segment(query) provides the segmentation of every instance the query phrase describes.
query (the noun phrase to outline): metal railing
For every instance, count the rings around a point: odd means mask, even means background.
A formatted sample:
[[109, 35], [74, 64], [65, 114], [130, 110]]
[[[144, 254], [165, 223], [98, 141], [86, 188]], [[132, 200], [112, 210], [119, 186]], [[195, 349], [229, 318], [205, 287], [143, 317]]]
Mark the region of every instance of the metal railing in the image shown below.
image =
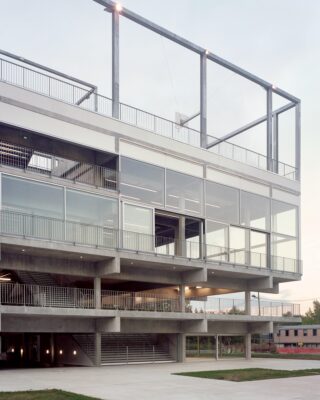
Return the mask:
[[[223, 315], [247, 315], [245, 308], [245, 301], [242, 299], [221, 298], [212, 296], [207, 298], [206, 300], [196, 299], [186, 300], [185, 312]], [[287, 303], [276, 301], [268, 301], [262, 300], [259, 302], [254, 300], [250, 300], [250, 306], [251, 310], [250, 315], [257, 316], [273, 316], [278, 317], [285, 316], [287, 317], [300, 316], [300, 304]]]
[[[183, 241], [171, 238], [121, 230], [99, 225], [93, 225], [42, 216], [3, 209], [0, 213], [0, 231], [2, 235], [26, 237], [51, 241], [69, 243], [73, 245], [80, 245], [100, 248], [121, 249], [137, 252], [159, 254], [174, 257], [179, 257], [216, 263], [223, 262], [259, 268], [270, 268], [277, 271], [296, 273], [301, 273], [301, 262], [297, 260], [280, 257], [272, 256], [270, 267], [267, 263], [267, 254], [246, 251], [242, 249], [233, 249], [210, 245], [204, 246], [199, 243], [188, 240]], [[207, 248], [207, 256], [204, 255], [203, 248]]]
[[87, 289], [68, 287], [44, 286], [13, 283], [0, 283], [0, 304], [5, 305], [30, 306], [33, 307], [47, 307], [70, 308], [95, 308], [94, 289]]
[[180, 300], [179, 297], [168, 297], [160, 294], [147, 292], [129, 292], [119, 291], [103, 290], [101, 293], [101, 307], [104, 309], [129, 310], [162, 312], [181, 312]]
[[[245, 305], [244, 300], [240, 299], [219, 298], [213, 296], [205, 299], [201, 298], [193, 298], [185, 301], [185, 309], [182, 310], [179, 296], [166, 296], [152, 292], [131, 292], [107, 290], [101, 290], [101, 308], [109, 310], [132, 311], [161, 312], [181, 312], [205, 314], [230, 315], [246, 315]], [[0, 305], [6, 305], [40, 307], [92, 309], [96, 307], [95, 300], [95, 293], [94, 289], [54, 286], [47, 286], [13, 283], [0, 283]], [[300, 315], [300, 304], [267, 301], [263, 300], [259, 302], [251, 300], [251, 311], [250, 315], [265, 316], [274, 316], [278, 317], [283, 316], [291, 317]]]
[[[0, 58], [0, 80], [56, 99], [109, 117], [113, 117], [112, 110], [112, 99], [98, 94], [91, 89], [81, 87], [71, 83], [12, 62], [5, 59]], [[119, 103], [119, 119], [124, 122], [189, 145], [200, 147], [200, 131], [184, 126], [172, 121], [123, 103]], [[225, 141], [212, 147], [209, 151], [213, 152], [222, 156], [228, 158], [253, 166], [260, 169], [267, 170], [267, 157], [264, 155], [229, 142]], [[277, 168], [278, 174], [293, 180], [296, 179], [296, 168], [287, 164], [281, 162], [277, 162]], [[213, 141], [219, 139], [213, 136], [207, 135]]]
[[41, 174], [73, 181], [107, 189], [116, 190], [117, 188], [118, 175], [117, 171], [101, 166], [77, 161], [55, 156], [26, 147], [9, 143], [0, 139], [0, 165], [7, 166]]

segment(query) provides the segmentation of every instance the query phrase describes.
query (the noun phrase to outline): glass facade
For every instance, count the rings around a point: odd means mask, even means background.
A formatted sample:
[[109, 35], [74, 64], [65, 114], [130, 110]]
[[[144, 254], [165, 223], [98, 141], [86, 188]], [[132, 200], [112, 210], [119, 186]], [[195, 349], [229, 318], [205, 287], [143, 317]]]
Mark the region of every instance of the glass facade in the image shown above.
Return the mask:
[[153, 227], [154, 225], [153, 210], [148, 208], [141, 207], [131, 204], [123, 203], [123, 246], [128, 249], [138, 250], [145, 251], [153, 251], [154, 247]]
[[276, 233], [292, 236], [297, 236], [297, 207], [293, 205], [278, 201], [272, 199], [272, 231]]
[[242, 228], [231, 226], [229, 232], [230, 253], [229, 258], [230, 256], [230, 261], [236, 263], [243, 264], [245, 263], [247, 258], [246, 255], [247, 245], [246, 230]]
[[35, 181], [22, 179], [11, 176], [2, 175], [2, 208], [8, 210], [40, 216], [60, 219], [64, 219], [64, 191], [62, 187], [44, 184]]
[[205, 205], [206, 209], [206, 214], [207, 218], [213, 219], [219, 221], [232, 224], [239, 224], [239, 190], [209, 181], [206, 181], [206, 201]]
[[228, 261], [229, 233], [229, 226], [219, 223], [213, 221], [207, 220], [206, 237], [207, 252], [207, 256], [209, 259], [213, 259], [221, 261]]
[[202, 214], [203, 192], [203, 180], [192, 176], [169, 170], [167, 170], [166, 177], [166, 203], [167, 207], [173, 209], [177, 212], [189, 214]]
[[268, 235], [265, 233], [251, 230], [250, 233], [250, 264], [254, 266], [265, 267], [263, 268], [267, 267], [268, 240]]
[[241, 194], [241, 198], [240, 223], [245, 226], [265, 230], [270, 230], [270, 199], [254, 194], [242, 191]]
[[122, 194], [134, 200], [150, 203], [156, 206], [164, 206], [164, 198], [165, 172], [164, 168], [159, 167], [148, 164], [125, 157], [121, 157], [121, 169], [120, 190]]

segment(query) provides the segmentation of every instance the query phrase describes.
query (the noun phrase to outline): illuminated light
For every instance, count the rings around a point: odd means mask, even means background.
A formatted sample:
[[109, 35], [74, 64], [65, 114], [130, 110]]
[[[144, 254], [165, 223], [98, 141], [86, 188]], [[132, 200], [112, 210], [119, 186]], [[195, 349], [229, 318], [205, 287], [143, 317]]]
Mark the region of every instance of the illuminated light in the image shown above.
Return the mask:
[[207, 48], [205, 51], [206, 56], [207, 55], [209, 54], [209, 50]]
[[116, 3], [115, 6], [115, 10], [120, 13], [123, 9], [123, 7], [120, 3]]
[[196, 286], [196, 289], [202, 289], [202, 286]]
[[277, 89], [277, 86], [273, 84], [272, 87], [273, 90]]
[[75, 349], [73, 352], [74, 357], [76, 354], [77, 356], [77, 351]]
[[62, 355], [63, 354], [63, 350], [60, 349], [59, 351], [59, 355]]
[[80, 256], [80, 259], [83, 259], [83, 256]]
[[185, 290], [189, 290], [189, 286], [187, 286], [186, 285]]
[[26, 136], [24, 136], [23, 139], [26, 140], [29, 138]]
[[7, 281], [5, 282], [10, 281], [11, 281], [11, 278], [10, 277], [6, 277], [2, 276], [4, 277], [0, 277], [0, 281]]
[[23, 252], [25, 252], [25, 249], [20, 250]]
[[46, 351], [47, 356], [49, 353], [50, 355], [50, 352], [48, 348]]
[[15, 352], [15, 348], [11, 348], [11, 353], [14, 353]]
[[24, 349], [22, 348], [21, 347], [20, 352], [21, 357], [22, 357], [24, 353]]

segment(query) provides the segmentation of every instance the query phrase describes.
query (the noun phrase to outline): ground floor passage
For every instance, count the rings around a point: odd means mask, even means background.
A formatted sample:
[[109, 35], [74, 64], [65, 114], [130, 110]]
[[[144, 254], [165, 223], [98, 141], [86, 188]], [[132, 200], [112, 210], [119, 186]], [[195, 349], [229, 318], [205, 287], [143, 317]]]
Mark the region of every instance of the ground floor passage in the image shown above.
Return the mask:
[[185, 361], [186, 356], [194, 357], [203, 356], [219, 359], [236, 353], [248, 357], [248, 352], [251, 348], [251, 342], [248, 350], [246, 346], [246, 336], [228, 336], [220, 335], [198, 336], [179, 334], [119, 333], [90, 333], [86, 334], [80, 333], [71, 334], [63, 333], [1, 333], [0, 338], [0, 369], [13, 368], [81, 366], [93, 366], [119, 364], [157, 363], [181, 362]]
[[149, 364], [110, 366], [97, 368], [64, 368], [4, 370], [0, 374], [0, 391], [9, 391], [45, 389], [55, 388], [95, 397], [105, 400], [181, 400], [267, 400], [272, 399], [281, 400], [320, 399], [320, 381], [319, 376], [313, 376], [237, 383], [231, 382], [172, 375], [179, 372], [220, 369], [257, 368], [286, 369], [303, 369], [320, 368], [320, 361], [300, 360], [260, 359], [245, 360], [241, 359], [231, 359], [218, 362], [213, 360], [200, 361], [196, 358], [180, 364], [176, 363], [155, 364], [151, 368]]

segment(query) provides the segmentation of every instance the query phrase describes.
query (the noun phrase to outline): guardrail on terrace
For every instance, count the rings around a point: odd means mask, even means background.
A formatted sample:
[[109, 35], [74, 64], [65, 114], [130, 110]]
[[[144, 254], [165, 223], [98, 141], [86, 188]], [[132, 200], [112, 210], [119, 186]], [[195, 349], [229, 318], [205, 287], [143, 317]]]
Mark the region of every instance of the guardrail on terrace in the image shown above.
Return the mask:
[[[78, 86], [66, 81], [12, 62], [5, 59], [0, 58], [0, 80], [47, 96], [112, 118], [112, 99], [98, 94], [90, 89]], [[119, 103], [119, 119], [124, 122], [172, 139], [200, 148], [200, 132], [194, 129], [184, 126], [162, 117], [157, 116], [153, 114], [123, 103]], [[267, 158], [266, 156], [227, 141], [224, 141], [208, 150], [224, 157], [239, 161], [263, 170], [267, 170]], [[277, 162], [277, 166], [278, 174], [293, 180], [296, 178], [296, 168], [287, 164], [281, 162]], [[208, 135], [213, 141], [219, 139], [213, 136]]]
[[23, 146], [12, 144], [0, 139], [0, 165], [8, 166], [45, 175], [64, 179], [113, 190], [117, 189], [118, 174], [117, 171], [101, 166], [77, 161], [51, 155], [43, 152], [35, 151], [34, 149]]
[[[183, 241], [166, 237], [150, 235], [116, 229], [98, 225], [93, 225], [24, 213], [2, 209], [0, 213], [0, 231], [2, 235], [18, 236], [57, 242], [63, 242], [78, 245], [112, 249], [122, 249], [130, 251], [163, 255], [171, 257], [180, 257], [188, 259], [211, 261], [217, 263], [222, 262], [265, 269], [270, 267], [265, 263], [267, 258], [266, 254], [245, 251], [241, 249], [233, 249], [209, 245], [205, 246], [189, 240]], [[274, 270], [295, 273], [300, 273], [301, 264], [299, 260], [289, 259], [281, 257], [272, 256], [270, 268]], [[204, 250], [209, 254], [206, 258]]]
[[[109, 290], [101, 290], [101, 308], [110, 310], [129, 311], [164, 312], [180, 312], [225, 315], [246, 315], [244, 303], [244, 300], [238, 299], [220, 298], [211, 296], [205, 299], [186, 299], [185, 309], [181, 310], [181, 304], [179, 296], [165, 296], [157, 293], [147, 292], [129, 292]], [[5, 305], [40, 307], [67, 308], [96, 309], [94, 289], [67, 287], [34, 285], [14, 283], [0, 283], [0, 304]], [[266, 301], [264, 300], [259, 303], [251, 299], [251, 315], [270, 316], [300, 316], [300, 304]]]

